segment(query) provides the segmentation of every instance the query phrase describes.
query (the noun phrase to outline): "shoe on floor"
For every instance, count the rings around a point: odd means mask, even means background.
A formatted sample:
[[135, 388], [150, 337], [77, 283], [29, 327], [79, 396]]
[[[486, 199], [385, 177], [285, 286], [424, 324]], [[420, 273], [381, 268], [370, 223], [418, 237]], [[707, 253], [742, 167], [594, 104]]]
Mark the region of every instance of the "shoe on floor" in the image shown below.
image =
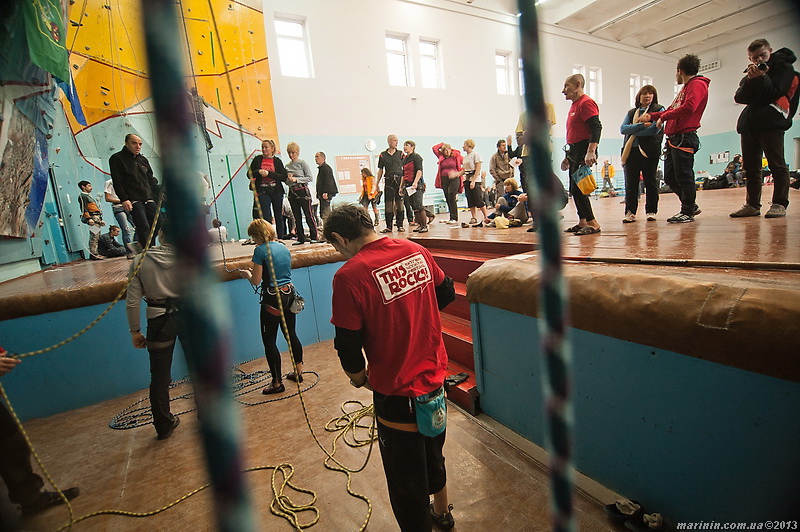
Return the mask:
[[632, 223], [636, 221], [636, 216], [633, 212], [627, 211], [624, 218], [623, 219], [623, 223]]
[[587, 235], [596, 234], [601, 232], [601, 229], [590, 226], [587, 225], [574, 233], [577, 236], [582, 236]]
[[454, 519], [452, 515], [453, 505], [451, 504], [448, 505], [448, 511], [441, 515], [436, 514], [434, 510], [432, 502], [430, 506], [430, 511], [432, 518], [434, 526], [442, 530], [448, 531], [454, 528], [455, 524]]
[[564, 232], [569, 233], [576, 233], [582, 229], [581, 226], [580, 226], [576, 224], [576, 225], [570, 227], [564, 230]]
[[392, 229], [390, 228], [386, 228], [382, 230], [381, 229], [380, 233], [391, 233], [392, 231]]
[[420, 227], [417, 229], [415, 229], [416, 232], [421, 233], [426, 233], [429, 231], [428, 227]]
[[687, 223], [694, 222], [694, 217], [681, 213], [679, 213], [667, 219], [667, 223]]
[[106, 258], [100, 255], [89, 253], [90, 260], [103, 260]]
[[[33, 502], [21, 505], [22, 512], [23, 516], [31, 516], [48, 508], [59, 505], [65, 502], [58, 493], [54, 491], [47, 491], [45, 490], [40, 492], [38, 498]], [[80, 489], [77, 487], [72, 487], [62, 491], [64, 496], [67, 500], [71, 500], [80, 495]]]
[[180, 418], [176, 417], [175, 418], [172, 427], [166, 432], [159, 434], [158, 433], [157, 439], [160, 440], [164, 440], [170, 437], [171, 435], [178, 426], [180, 423]]
[[469, 222], [468, 221], [469, 225], [472, 225], [477, 224], [477, 219], [475, 218], [471, 218]]
[[291, 244], [294, 246], [301, 245], [306, 243], [307, 242], [303, 240], [299, 240]]
[[786, 209], [783, 205], [777, 204], [772, 204], [770, 208], [766, 214], [765, 213], [765, 218], [771, 218], [786, 217]]
[[266, 387], [262, 390], [262, 394], [266, 395], [273, 394], [282, 393], [285, 391], [285, 387], [283, 383], [282, 382], [279, 386], [275, 387], [271, 385]]
[[404, 226], [403, 228], [402, 226], [397, 228], [398, 232], [405, 232]]
[[760, 216], [761, 214], [760, 210], [748, 204], [744, 204], [740, 209], [734, 212], [730, 213], [730, 217], [734, 218], [743, 217], [751, 217]]
[[647, 213], [647, 221], [656, 221], [657, 217], [656, 218], [656, 213]]
[[698, 205], [697, 206], [695, 203], [693, 216], [696, 216], [702, 213], [702, 212]]
[[303, 377], [302, 373], [298, 375], [297, 375], [293, 372], [286, 374], [285, 378], [291, 381], [296, 382], [302, 383], [303, 381]]
[[447, 221], [443, 223], [446, 223], [448, 225], [458, 225], [459, 223], [459, 221], [457, 220], [447, 220]]

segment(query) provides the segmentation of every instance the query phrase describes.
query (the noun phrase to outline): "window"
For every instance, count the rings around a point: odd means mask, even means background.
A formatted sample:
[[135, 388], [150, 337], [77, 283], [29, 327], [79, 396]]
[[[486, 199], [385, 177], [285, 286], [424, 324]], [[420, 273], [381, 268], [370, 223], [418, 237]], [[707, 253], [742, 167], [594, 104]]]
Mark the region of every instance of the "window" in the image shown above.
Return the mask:
[[495, 58], [496, 70], [497, 93], [503, 95], [509, 95], [513, 94], [510, 81], [510, 54], [506, 52], [496, 52]]
[[602, 103], [602, 84], [601, 69], [597, 67], [590, 67], [588, 70], [588, 78], [586, 81], [586, 92], [597, 104]]
[[524, 95], [525, 93], [524, 76], [524, 72], [523, 61], [521, 57], [518, 61], [519, 77], [519, 81], [520, 95]]
[[641, 88], [641, 76], [637, 74], [630, 74], [629, 93], [630, 102], [635, 105], [636, 96]]
[[642, 76], [642, 86], [649, 85], [653, 85], [653, 78], [649, 76]]
[[309, 78], [313, 76], [310, 57], [310, 50], [304, 21], [282, 19], [276, 18], [275, 24], [281, 73], [285, 76]]
[[439, 69], [439, 62], [438, 53], [439, 55], [438, 43], [434, 41], [420, 40], [419, 44], [420, 62], [420, 71], [421, 83], [423, 88], [441, 88]]
[[574, 64], [576, 65], [573, 65], [572, 74], [580, 74], [584, 76], [585, 79], [586, 75], [586, 69], [585, 65], [578, 64]]
[[406, 37], [392, 36], [387, 35], [385, 39], [389, 80], [389, 84], [393, 86], [411, 86], [411, 81], [408, 65], [408, 59]]

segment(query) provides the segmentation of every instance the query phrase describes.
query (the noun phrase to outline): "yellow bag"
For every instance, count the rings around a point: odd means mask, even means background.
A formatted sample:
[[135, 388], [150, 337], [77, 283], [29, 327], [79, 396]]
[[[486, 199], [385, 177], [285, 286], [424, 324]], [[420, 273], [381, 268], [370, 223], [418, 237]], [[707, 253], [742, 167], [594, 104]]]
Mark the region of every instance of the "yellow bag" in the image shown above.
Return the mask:
[[495, 223], [495, 227], [501, 229], [507, 229], [509, 226], [509, 220], [506, 218], [502, 216], [497, 216], [494, 220]]
[[571, 177], [581, 192], [585, 195], [589, 195], [597, 189], [597, 184], [590, 167], [583, 165], [581, 165], [575, 173]]

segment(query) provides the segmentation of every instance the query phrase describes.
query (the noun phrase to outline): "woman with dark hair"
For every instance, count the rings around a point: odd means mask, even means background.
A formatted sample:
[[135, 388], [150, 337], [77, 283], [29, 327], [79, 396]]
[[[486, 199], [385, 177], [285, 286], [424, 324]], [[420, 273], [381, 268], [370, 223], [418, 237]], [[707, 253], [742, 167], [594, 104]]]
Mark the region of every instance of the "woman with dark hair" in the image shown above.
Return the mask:
[[463, 158], [459, 150], [454, 150], [450, 144], [442, 142], [432, 147], [434, 153], [438, 160], [438, 168], [435, 180], [435, 187], [443, 190], [448, 208], [449, 212], [449, 219], [446, 223], [453, 225], [458, 225], [458, 218], [457, 195], [464, 191], [463, 181], [459, 173], [462, 169], [462, 162]]
[[620, 128], [621, 133], [625, 136], [621, 158], [624, 172], [626, 193], [625, 200], [626, 210], [623, 223], [635, 223], [639, 200], [640, 173], [644, 183], [646, 199], [645, 208], [648, 222], [656, 220], [659, 196], [659, 184], [656, 176], [664, 133], [662, 129], [652, 122], [637, 122], [638, 117], [646, 113], [663, 111], [664, 107], [658, 103], [657, 90], [653, 85], [645, 85], [638, 92], [635, 101], [635, 107], [628, 112]]
[[[295, 291], [291, 281], [291, 255], [285, 245], [277, 242], [275, 228], [268, 222], [262, 219], [255, 219], [249, 226], [247, 232], [257, 246], [254, 251], [251, 268], [240, 270], [240, 276], [248, 280], [254, 286], [261, 284], [261, 302], [260, 321], [262, 340], [272, 379], [271, 384], [262, 390], [263, 395], [285, 392], [285, 387], [282, 381], [280, 352], [277, 346], [277, 335], [281, 322], [281, 306], [285, 319], [287, 328], [284, 334], [290, 346], [297, 373], [293, 372], [286, 375], [288, 380], [302, 382], [303, 348], [295, 331], [296, 316], [290, 309], [295, 299]], [[276, 278], [273, 279], [270, 267], [270, 256]]]
[[251, 189], [257, 192], [261, 213], [254, 201], [253, 219], [262, 218], [274, 224], [279, 239], [285, 239], [282, 211], [284, 192], [283, 184], [287, 179], [287, 173], [281, 160], [275, 156], [276, 149], [274, 141], [267, 139], [262, 142], [262, 154], [255, 157], [251, 163], [248, 174]]

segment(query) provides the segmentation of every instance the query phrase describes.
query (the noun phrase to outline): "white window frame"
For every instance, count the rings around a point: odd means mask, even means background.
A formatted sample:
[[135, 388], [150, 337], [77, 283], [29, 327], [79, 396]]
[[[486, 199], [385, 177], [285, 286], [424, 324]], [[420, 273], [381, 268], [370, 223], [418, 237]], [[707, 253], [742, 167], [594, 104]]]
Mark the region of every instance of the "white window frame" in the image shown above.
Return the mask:
[[[388, 32], [385, 35], [385, 47], [387, 63], [387, 72], [389, 85], [394, 86], [402, 86], [409, 87], [413, 86], [413, 78], [409, 56], [408, 35]], [[404, 83], [397, 83], [393, 82], [394, 78], [392, 68], [391, 57], [401, 57], [404, 68]], [[386, 42], [389, 39], [400, 41], [402, 44], [402, 51], [390, 50]]]
[[518, 61], [518, 65], [519, 73], [518, 71], [519, 89], [519, 95], [525, 95], [524, 70], [523, 59], [519, 57]]
[[[283, 15], [275, 14], [273, 26], [275, 30], [281, 74], [288, 77], [310, 78], [314, 78], [313, 63], [307, 25], [305, 18], [291, 15]], [[302, 31], [300, 36], [285, 34], [281, 34], [279, 28], [279, 23], [296, 24], [300, 26]], [[296, 56], [289, 58], [290, 51], [287, 45], [301, 43], [302, 57]], [[304, 68], [298, 69], [297, 65], [297, 61], [301, 62]]]
[[572, 69], [572, 73], [573, 75], [578, 74], [583, 75], [585, 80], [586, 78], [586, 66], [582, 64], [574, 64]]
[[[496, 50], [495, 57], [496, 90], [499, 95], [514, 95], [511, 73], [511, 53], [507, 51]], [[500, 87], [500, 81], [503, 79], [504, 87]], [[498, 64], [498, 58], [502, 58], [502, 64]]]
[[[444, 88], [441, 61], [440, 41], [435, 39], [427, 38], [419, 38], [420, 81], [421, 87], [426, 88], [437, 89]], [[426, 70], [423, 66], [423, 60], [426, 59], [433, 62], [434, 68], [434, 77], [432, 85], [426, 75]], [[434, 49], [433, 55], [423, 53], [423, 45], [432, 45]]]
[[653, 78], [650, 76], [642, 76], [642, 81], [641, 86], [649, 85], [653, 85]]
[[642, 86], [642, 78], [639, 74], [631, 73], [629, 77], [629, 84], [630, 102], [632, 102], [632, 105], [635, 105], [637, 95]]
[[602, 102], [602, 69], [599, 67], [589, 67], [588, 72], [588, 76], [586, 79], [586, 87], [585, 91], [596, 103], [601, 104]]

